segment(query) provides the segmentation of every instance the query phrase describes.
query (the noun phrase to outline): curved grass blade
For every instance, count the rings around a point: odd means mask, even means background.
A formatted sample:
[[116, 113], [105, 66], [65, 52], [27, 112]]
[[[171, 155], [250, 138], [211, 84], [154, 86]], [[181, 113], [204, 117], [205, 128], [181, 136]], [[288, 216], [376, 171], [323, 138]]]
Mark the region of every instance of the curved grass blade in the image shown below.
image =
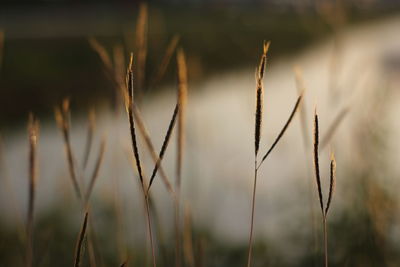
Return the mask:
[[286, 131], [293, 119], [293, 118], [297, 111], [303, 97], [303, 92], [297, 99], [297, 100], [293, 109], [289, 117], [284, 126], [281, 130], [277, 137], [271, 146], [263, 157], [260, 163], [257, 168], [258, 169], [265, 160], [270, 154], [278, 143]]
[[168, 127], [167, 132], [165, 137], [160, 151], [159, 156], [153, 170], [150, 180], [148, 190], [149, 190], [156, 175], [164, 155], [169, 143], [170, 138], [174, 127], [179, 109], [179, 107], [177, 103], [176, 105], [173, 114]]

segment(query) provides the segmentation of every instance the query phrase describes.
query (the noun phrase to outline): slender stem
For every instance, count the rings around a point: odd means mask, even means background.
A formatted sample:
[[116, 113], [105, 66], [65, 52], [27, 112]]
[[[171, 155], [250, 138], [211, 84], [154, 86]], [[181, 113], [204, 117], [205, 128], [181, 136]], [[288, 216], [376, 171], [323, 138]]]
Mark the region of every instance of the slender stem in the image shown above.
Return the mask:
[[33, 212], [34, 206], [35, 194], [34, 185], [32, 184], [30, 185], [29, 194], [29, 203], [28, 214], [27, 231], [26, 229], [27, 235], [27, 241], [26, 260], [26, 265], [27, 267], [31, 267], [33, 264]]
[[328, 267], [328, 250], [327, 237], [328, 239], [327, 234], [327, 217], [325, 216], [323, 216], [324, 239], [324, 253], [325, 263], [325, 267]]
[[[156, 261], [155, 250], [153, 242], [153, 238], [152, 231], [150, 215], [149, 202], [149, 197], [148, 195], [144, 195], [145, 200], [146, 212], [147, 221], [148, 227], [149, 236], [152, 253], [152, 255], [153, 267], [156, 267]], [[144, 190], [144, 187], [143, 188]]]
[[176, 188], [177, 193], [174, 200], [175, 200], [175, 246], [175, 265], [176, 267], [180, 267], [181, 265], [181, 254], [180, 235], [180, 198], [179, 193], [180, 191], [178, 187], [177, 190]]
[[26, 266], [29, 267], [33, 266], [33, 240], [34, 214], [35, 192], [36, 175], [37, 157], [37, 153], [38, 123], [31, 113], [28, 124], [29, 154], [29, 198], [28, 203], [27, 226], [26, 232], [27, 234], [27, 239], [26, 262]]
[[255, 207], [255, 199], [256, 193], [257, 175], [258, 171], [257, 164], [257, 160], [255, 160], [254, 182], [253, 188], [252, 203], [251, 222], [250, 228], [249, 243], [248, 256], [247, 267], [249, 267], [251, 266], [252, 254], [253, 234], [254, 223]]

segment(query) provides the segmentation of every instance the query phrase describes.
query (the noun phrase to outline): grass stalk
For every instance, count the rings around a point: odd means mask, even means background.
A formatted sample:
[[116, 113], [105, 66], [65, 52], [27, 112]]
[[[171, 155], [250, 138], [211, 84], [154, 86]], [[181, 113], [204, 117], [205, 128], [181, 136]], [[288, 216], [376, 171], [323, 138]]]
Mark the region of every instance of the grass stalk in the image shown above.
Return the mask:
[[288, 128], [293, 119], [293, 118], [297, 111], [303, 97], [303, 92], [301, 92], [289, 117], [285, 124], [279, 133], [277, 137], [259, 163], [258, 162], [258, 154], [260, 145], [261, 137], [262, 120], [263, 102], [263, 87], [262, 80], [264, 76], [265, 69], [267, 58], [267, 53], [269, 48], [270, 42], [264, 42], [263, 49], [263, 53], [261, 57], [256, 78], [256, 101], [255, 124], [255, 149], [254, 172], [254, 179], [252, 196], [251, 213], [251, 220], [249, 238], [248, 256], [247, 263], [247, 267], [251, 267], [252, 257], [253, 234], [254, 228], [255, 207], [256, 201], [256, 190], [257, 184], [258, 170], [266, 159], [270, 154], [281, 139]]
[[153, 243], [154, 242], [153, 239], [152, 226], [150, 213], [149, 202], [149, 195], [145, 195], [145, 189], [143, 186], [143, 193], [145, 197], [146, 214], [148, 231], [149, 235], [149, 239], [151, 248], [152, 257], [153, 267], [156, 267], [156, 262], [155, 247]]
[[327, 232], [327, 220], [326, 216], [323, 216], [323, 230], [324, 246], [324, 261], [325, 267], [328, 267], [328, 248], [327, 239], [328, 241]]
[[141, 3], [139, 7], [139, 11], [136, 26], [135, 46], [137, 58], [136, 63], [137, 61], [137, 68], [135, 69], [136, 73], [137, 82], [136, 87], [137, 85], [137, 93], [141, 93], [144, 87], [145, 77], [146, 60], [147, 54], [147, 41], [148, 19], [148, 8], [146, 3]]
[[[93, 49], [99, 56], [106, 70], [107, 75], [110, 77], [114, 85], [118, 88], [123, 88], [122, 90], [118, 90], [121, 94], [125, 102], [127, 110], [129, 109], [127, 102], [126, 104], [127, 99], [132, 98], [133, 92], [129, 91], [128, 94], [124, 88], [127, 88], [122, 83], [120, 77], [121, 75], [120, 66], [124, 60], [121, 58], [122, 48], [118, 47], [115, 47], [114, 52], [115, 70], [113, 70], [110, 56], [108, 55], [107, 51], [104, 46], [99, 43], [96, 39], [90, 37], [89, 42]], [[149, 135], [141, 114], [139, 109], [138, 109], [137, 105], [133, 105], [132, 109], [133, 109], [134, 120], [136, 121], [138, 129], [145, 142], [147, 148], [154, 162], [157, 166], [157, 171], [159, 171], [162, 179], [167, 189], [173, 198], [175, 193], [171, 184], [161, 164], [161, 161], [157, 155], [153, 144]], [[129, 76], [125, 77], [128, 83]], [[130, 65], [134, 64], [130, 61]], [[130, 82], [129, 83], [133, 82], [133, 78]]]
[[186, 206], [185, 210], [184, 219], [184, 235], [183, 237], [184, 243], [183, 247], [186, 266], [193, 267], [195, 266], [195, 262], [193, 248], [192, 226], [192, 220], [191, 216], [190, 207]]
[[335, 133], [346, 116], [350, 110], [350, 107], [346, 106], [345, 107], [341, 109], [334, 119], [330, 126], [329, 126], [326, 134], [322, 137], [321, 144], [321, 149], [323, 149], [328, 145]]
[[248, 254], [247, 267], [251, 267], [252, 257], [253, 237], [254, 223], [255, 211], [256, 197], [257, 177], [258, 171], [257, 164], [257, 160], [255, 160], [254, 173], [254, 179], [252, 196], [251, 213], [250, 232], [249, 239]]
[[178, 125], [177, 160], [177, 177], [176, 184], [178, 193], [181, 186], [181, 177], [183, 156], [184, 140], [185, 121], [185, 117], [187, 97], [187, 69], [185, 55], [182, 49], [179, 49], [177, 55], [178, 80], [178, 105], [179, 109], [178, 116]]
[[148, 196], [146, 193], [147, 191], [145, 187], [145, 181], [144, 181], [142, 169], [139, 154], [137, 143], [134, 115], [134, 98], [133, 67], [133, 55], [131, 55], [130, 63], [128, 68], [127, 75], [127, 85], [126, 87], [128, 91], [126, 95], [129, 99], [125, 99], [126, 107], [128, 115], [130, 130], [132, 146], [132, 150], [134, 155], [135, 161], [139, 176], [140, 183], [142, 188], [145, 205], [146, 214], [148, 229], [152, 255], [153, 267], [156, 267], [156, 263], [155, 248], [154, 248], [152, 231], [150, 214], [149, 207], [149, 201]]
[[92, 146], [93, 140], [94, 131], [95, 127], [95, 113], [94, 109], [92, 109], [89, 111], [88, 120], [87, 133], [85, 146], [82, 169], [85, 170], [88, 162]]
[[159, 216], [157, 208], [151, 194], [151, 192], [148, 192], [149, 202], [149, 208], [150, 212], [152, 215], [152, 221], [155, 229], [154, 234], [158, 243], [160, 258], [162, 258], [162, 261], [164, 265], [168, 263], [168, 253], [166, 249], [168, 245], [166, 241], [162, 223]]
[[158, 69], [155, 75], [153, 76], [155, 77], [152, 83], [152, 87], [153, 87], [158, 84], [164, 75], [175, 51], [179, 42], [180, 37], [178, 35], [174, 35], [167, 47]]
[[37, 146], [39, 126], [37, 119], [31, 113], [29, 117], [28, 128], [29, 150], [29, 190], [28, 205], [27, 224], [26, 228], [27, 238], [26, 263], [26, 267], [31, 267], [33, 264], [33, 228], [34, 212], [35, 194], [37, 175]]
[[79, 267], [81, 262], [83, 251], [84, 240], [85, 238], [87, 226], [88, 218], [88, 212], [86, 212], [79, 236], [76, 245], [75, 256], [74, 263], [74, 267]]
[[176, 186], [175, 190], [176, 194], [175, 203], [175, 236], [176, 242], [175, 246], [176, 258], [176, 267], [181, 267], [181, 252], [180, 219], [180, 197], [182, 174], [183, 157], [184, 141], [185, 117], [187, 97], [187, 69], [185, 55], [182, 49], [179, 49], [176, 56], [177, 64], [178, 88], [178, 120], [177, 149], [176, 174]]
[[323, 195], [322, 193], [321, 182], [319, 164], [319, 158], [318, 154], [319, 144], [319, 130], [318, 115], [315, 109], [314, 118], [314, 149], [313, 153], [315, 172], [318, 194], [321, 209], [323, 229], [324, 247], [324, 259], [325, 267], [328, 267], [328, 246], [327, 223], [327, 217], [329, 209], [330, 208], [333, 195], [335, 189], [336, 179], [336, 163], [335, 158], [333, 153], [331, 154], [330, 169], [330, 182], [328, 198], [325, 210], [324, 208]]
[[55, 111], [55, 115], [57, 123], [63, 135], [65, 151], [67, 158], [68, 168], [75, 192], [79, 200], [82, 200], [82, 195], [80, 187], [77, 178], [76, 170], [75, 165], [70, 138], [69, 105], [69, 100], [65, 99], [62, 104], [61, 108], [56, 107]]
[[263, 87], [262, 80], [264, 75], [265, 67], [267, 59], [267, 53], [269, 48], [270, 42], [264, 42], [263, 49], [263, 53], [261, 57], [260, 62], [256, 76], [256, 100], [255, 123], [255, 134], [254, 138], [255, 142], [255, 149], [254, 172], [254, 180], [252, 196], [251, 212], [250, 227], [249, 239], [248, 252], [247, 267], [251, 267], [252, 257], [253, 235], [254, 229], [254, 225], [255, 207], [257, 179], [258, 170], [257, 157], [259, 149], [261, 137], [262, 120], [263, 104]]
[[[310, 138], [309, 138], [307, 114], [306, 107], [305, 99], [304, 98], [302, 102], [302, 106], [299, 110], [300, 116], [301, 129], [302, 131], [303, 143], [307, 153], [309, 148], [310, 143], [309, 142]], [[306, 89], [305, 83], [303, 77], [300, 67], [296, 66], [294, 68], [295, 77], [295, 81], [298, 95], [299, 94], [300, 95], [305, 93]]]
[[99, 153], [95, 164], [89, 184], [89, 185], [86, 191], [85, 198], [85, 204], [87, 205], [94, 187], [96, 180], [98, 176], [102, 161], [104, 156], [106, 140], [104, 137], [101, 142], [100, 147]]

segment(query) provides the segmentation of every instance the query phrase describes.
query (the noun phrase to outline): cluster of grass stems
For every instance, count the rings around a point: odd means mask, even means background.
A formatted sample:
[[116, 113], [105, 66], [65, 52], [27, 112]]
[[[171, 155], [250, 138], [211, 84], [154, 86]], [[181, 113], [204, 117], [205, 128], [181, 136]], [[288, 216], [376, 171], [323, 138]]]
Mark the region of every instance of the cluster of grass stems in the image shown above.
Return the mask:
[[[187, 266], [195, 266], [195, 261], [192, 236], [190, 210], [186, 207], [182, 228], [181, 217], [182, 202], [181, 198], [182, 176], [185, 136], [185, 121], [188, 89], [187, 70], [185, 55], [182, 49], [178, 48], [179, 36], [174, 36], [167, 48], [159, 68], [150, 84], [153, 86], [161, 80], [174, 54], [176, 54], [177, 78], [178, 83], [177, 94], [177, 100], [160, 149], [157, 153], [143, 120], [139, 107], [140, 93], [145, 85], [145, 66], [147, 51], [147, 6], [142, 4], [138, 18], [136, 32], [136, 57], [131, 53], [125, 75], [123, 69], [124, 63], [123, 50], [119, 45], [114, 48], [113, 59], [106, 50], [95, 38], [89, 38], [89, 43], [99, 56], [107, 74], [115, 86], [117, 94], [124, 104], [131, 141], [132, 153], [145, 208], [145, 217], [153, 267], [157, 266], [157, 243], [154, 238], [151, 207], [151, 189], [158, 172], [174, 204], [175, 252], [175, 267], [181, 267], [183, 257]], [[69, 175], [76, 197], [81, 206], [83, 218], [82, 225], [76, 242], [74, 262], [73, 266], [81, 266], [85, 243], [87, 238], [90, 266], [96, 266], [96, 260], [94, 254], [93, 224], [90, 215], [90, 197], [93, 191], [103, 161], [106, 144], [104, 136], [100, 143], [95, 163], [88, 182], [83, 177], [93, 150], [93, 141], [95, 134], [95, 115], [94, 110], [89, 111], [86, 142], [83, 153], [83, 161], [78, 165], [72, 146], [70, 133], [71, 129], [70, 104], [67, 98], [61, 105], [55, 108], [55, 117], [63, 138]], [[264, 42], [262, 55], [256, 73], [256, 86], [254, 178], [251, 207], [250, 225], [247, 260], [247, 267], [252, 266], [252, 262], [257, 180], [260, 168], [282, 138], [297, 112], [301, 109], [301, 120], [305, 145], [308, 145], [307, 124], [305, 110], [300, 108], [302, 103], [305, 87], [302, 83], [300, 74], [296, 75], [299, 94], [286, 122], [262, 157], [259, 155], [262, 133], [263, 105], [264, 91], [263, 80], [267, 62], [267, 56], [270, 42]], [[37, 145], [39, 133], [39, 121], [31, 114], [28, 123], [29, 147], [29, 187], [28, 210], [26, 228], [26, 267], [32, 266], [33, 258], [33, 238], [35, 191], [37, 176]], [[324, 206], [319, 166], [319, 135], [318, 116], [315, 111], [314, 120], [314, 147], [313, 151], [314, 165], [318, 196], [322, 215], [324, 243], [324, 263], [328, 267], [328, 253], [327, 220], [335, 185], [335, 177], [336, 163], [332, 152], [330, 167], [330, 182], [328, 198]], [[177, 124], [177, 139], [176, 176], [175, 183], [171, 183], [161, 164]], [[142, 137], [154, 163], [150, 178], [146, 177], [141, 160], [139, 148], [138, 131]], [[340, 112], [329, 128], [328, 135], [323, 138], [322, 146], [326, 145], [332, 137], [333, 133], [348, 111], [347, 107]], [[123, 261], [122, 266], [127, 266], [128, 258]]]

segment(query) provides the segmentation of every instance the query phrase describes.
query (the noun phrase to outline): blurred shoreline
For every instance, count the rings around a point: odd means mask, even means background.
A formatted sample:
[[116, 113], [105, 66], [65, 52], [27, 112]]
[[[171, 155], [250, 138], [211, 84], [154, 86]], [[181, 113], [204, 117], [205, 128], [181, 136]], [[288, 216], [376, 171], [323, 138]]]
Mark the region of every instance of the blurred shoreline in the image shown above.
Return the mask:
[[[44, 4], [35, 6], [26, 4], [14, 5], [4, 5], [0, 12], [0, 30], [4, 31], [4, 47], [2, 65], [0, 69], [0, 128], [13, 127], [26, 119], [30, 110], [42, 116], [52, 116], [53, 107], [66, 97], [70, 97], [76, 110], [84, 110], [114, 97], [113, 85], [106, 76], [98, 56], [89, 46], [87, 37], [95, 37], [111, 52], [115, 45], [123, 45], [126, 59], [130, 51], [134, 51], [134, 34], [137, 6], [126, 2], [119, 2], [114, 4], [104, 2], [99, 4]], [[150, 83], [152, 72], [157, 67], [169, 42], [176, 33], [180, 36], [180, 45], [185, 49], [188, 58], [190, 83], [195, 84], [201, 82], [211, 75], [252, 67], [257, 60], [260, 45], [264, 39], [272, 40], [271, 55], [272, 62], [279, 58], [297, 54], [310, 45], [334, 33], [333, 27], [312, 8], [299, 9], [289, 5], [279, 5], [269, 2], [263, 4], [245, 5], [241, 1], [228, 5], [220, 3], [192, 4], [185, 5], [159, 3], [149, 5], [148, 54], [146, 67], [147, 81]], [[393, 2], [389, 1], [375, 9], [357, 9], [353, 7], [347, 11], [346, 26], [375, 20], [395, 14], [398, 9], [390, 7]], [[165, 78], [153, 91], [175, 83], [174, 65], [167, 69]], [[149, 89], [145, 94], [153, 94]], [[19, 108], [15, 108], [15, 103], [19, 103]]]

